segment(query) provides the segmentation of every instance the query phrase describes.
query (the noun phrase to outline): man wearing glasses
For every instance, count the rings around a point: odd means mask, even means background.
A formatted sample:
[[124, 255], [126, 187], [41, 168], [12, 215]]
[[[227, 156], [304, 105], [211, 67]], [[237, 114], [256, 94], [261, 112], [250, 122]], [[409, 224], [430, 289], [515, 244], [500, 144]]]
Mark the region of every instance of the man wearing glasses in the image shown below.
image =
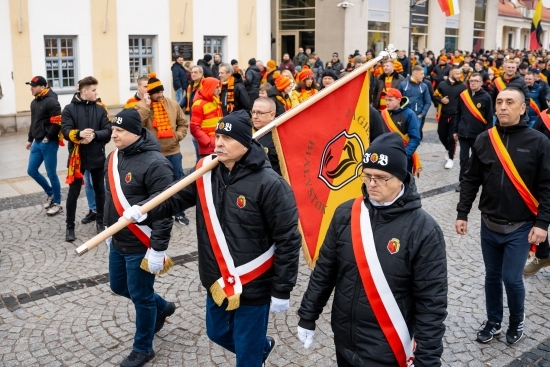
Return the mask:
[[[251, 112], [254, 132], [262, 128], [275, 119], [275, 113], [276, 109], [275, 102], [269, 98], [265, 97], [260, 97], [255, 101]], [[263, 146], [273, 170], [281, 176], [280, 166], [278, 156], [274, 145], [271, 130], [268, 133], [258, 139], [258, 142]]]
[[363, 160], [363, 196], [344, 203], [335, 212], [299, 310], [298, 337], [307, 349], [313, 341], [315, 325], [334, 289], [331, 325], [335, 340], [337, 366], [395, 366], [400, 365], [441, 366], [440, 358], [443, 350], [442, 338], [444, 334], [447, 302], [447, 269], [444, 238], [441, 229], [432, 217], [421, 208], [421, 201], [411, 174], [407, 172], [407, 156], [400, 134], [386, 133], [376, 138], [366, 151]]
[[[482, 75], [476, 72], [471, 75], [469, 81], [469, 88], [461, 93], [459, 104], [457, 111], [458, 113], [454, 127], [454, 140], [460, 144], [460, 165], [459, 182], [461, 182], [466, 171], [470, 155], [470, 149], [473, 149], [475, 141], [478, 135], [487, 130], [493, 126], [493, 106], [491, 96], [482, 88], [483, 82]], [[460, 183], [455, 190], [460, 192]]]

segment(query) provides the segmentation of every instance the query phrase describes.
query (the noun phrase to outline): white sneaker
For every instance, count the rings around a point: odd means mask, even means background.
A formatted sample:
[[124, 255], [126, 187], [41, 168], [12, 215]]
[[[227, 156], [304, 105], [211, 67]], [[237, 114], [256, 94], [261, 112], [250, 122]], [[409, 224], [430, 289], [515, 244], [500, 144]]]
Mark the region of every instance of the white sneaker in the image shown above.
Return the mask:
[[63, 211], [63, 207], [60, 204], [54, 203], [46, 212], [48, 216], [54, 216], [62, 212]]
[[454, 164], [452, 159], [448, 159], [446, 164], [445, 165], [445, 169], [452, 169]]
[[46, 200], [44, 201], [43, 206], [44, 209], [48, 209], [52, 206], [53, 202], [53, 194], [52, 196], [48, 196]]

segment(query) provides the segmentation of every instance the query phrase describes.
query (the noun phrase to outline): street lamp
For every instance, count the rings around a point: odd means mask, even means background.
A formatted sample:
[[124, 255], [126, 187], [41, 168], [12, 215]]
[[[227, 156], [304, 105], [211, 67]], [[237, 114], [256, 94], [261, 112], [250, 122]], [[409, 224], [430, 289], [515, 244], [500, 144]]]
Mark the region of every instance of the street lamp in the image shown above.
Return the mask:
[[409, 28], [408, 47], [408, 51], [406, 52], [410, 53], [412, 50], [411, 51], [412, 35], [412, 30], [413, 28], [412, 23], [412, 19], [413, 9], [417, 6], [427, 1], [428, 0], [412, 0], [412, 5], [410, 5], [409, 18]]

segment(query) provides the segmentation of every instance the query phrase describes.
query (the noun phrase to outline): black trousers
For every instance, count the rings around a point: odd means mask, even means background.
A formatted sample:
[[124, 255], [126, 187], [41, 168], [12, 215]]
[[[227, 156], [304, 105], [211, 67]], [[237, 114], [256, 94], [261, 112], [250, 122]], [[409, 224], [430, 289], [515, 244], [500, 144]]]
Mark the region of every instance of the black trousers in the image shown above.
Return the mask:
[[437, 132], [440, 140], [443, 145], [448, 152], [449, 158], [452, 159], [454, 158], [456, 147], [456, 143], [453, 137], [453, 133], [456, 116], [457, 115], [451, 116], [441, 115], [438, 125]]
[[[105, 199], [105, 192], [104, 171], [103, 167], [95, 169], [89, 170], [92, 180], [95, 195], [96, 207], [96, 212], [97, 214], [96, 219], [97, 223], [103, 223], [103, 218]], [[82, 187], [82, 179], [76, 179], [69, 186], [69, 190], [66, 205], [66, 220], [67, 228], [74, 228], [75, 224], [75, 217], [77, 205], [77, 201]]]
[[459, 180], [461, 183], [463, 176], [467, 169], [470, 155], [470, 149], [472, 149], [475, 142], [476, 138], [465, 138], [459, 137], [460, 153], [460, 167]]
[[423, 139], [423, 128], [425, 123], [426, 117], [427, 116], [423, 116], [421, 120], [420, 129], [420, 135], [422, 141]]
[[336, 350], [336, 356], [337, 366], [340, 367], [352, 367], [354, 366], [350, 363]]

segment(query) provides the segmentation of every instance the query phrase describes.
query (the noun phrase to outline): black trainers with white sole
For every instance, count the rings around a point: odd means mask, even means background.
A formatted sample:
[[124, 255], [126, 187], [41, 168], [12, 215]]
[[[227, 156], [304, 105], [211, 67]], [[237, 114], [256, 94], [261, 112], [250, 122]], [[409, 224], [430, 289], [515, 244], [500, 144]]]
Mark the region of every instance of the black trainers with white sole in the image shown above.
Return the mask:
[[120, 365], [122, 367], [142, 367], [148, 362], [154, 360], [155, 356], [155, 352], [152, 350], [148, 353], [142, 353], [132, 350], [129, 356], [125, 359], [123, 361]]
[[510, 317], [508, 329], [506, 333], [506, 340], [508, 344], [514, 344], [521, 340], [524, 335], [523, 329], [524, 329], [524, 317]]
[[492, 340], [494, 336], [500, 334], [502, 330], [501, 328], [501, 324], [493, 321], [488, 320], [483, 323], [478, 331], [476, 340], [481, 343], [488, 343]]

